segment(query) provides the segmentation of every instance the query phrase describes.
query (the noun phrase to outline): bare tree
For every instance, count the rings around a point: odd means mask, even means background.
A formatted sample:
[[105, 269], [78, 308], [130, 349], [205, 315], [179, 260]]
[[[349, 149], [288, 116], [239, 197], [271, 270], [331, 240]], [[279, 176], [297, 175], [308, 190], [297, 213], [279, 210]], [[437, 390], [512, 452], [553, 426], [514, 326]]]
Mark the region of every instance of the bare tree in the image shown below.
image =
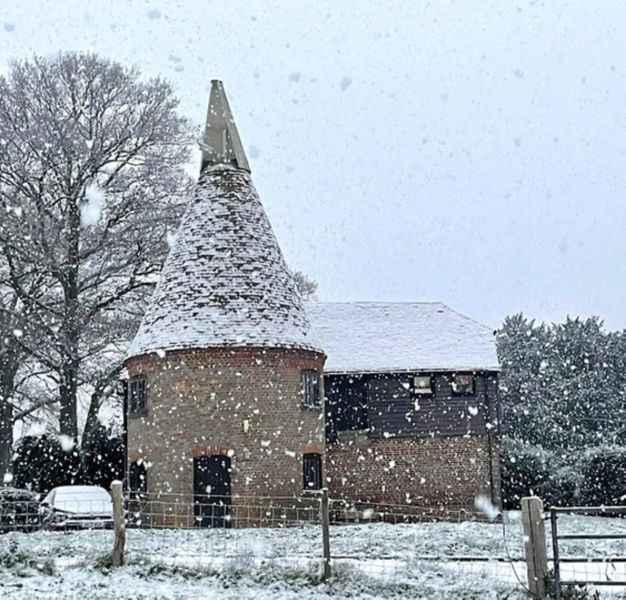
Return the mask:
[[[23, 396], [32, 378], [40, 374], [33, 364], [29, 364], [29, 358], [24, 348], [24, 336], [28, 334], [30, 320], [27, 308], [8, 283], [8, 270], [6, 262], [0, 254], [0, 478], [8, 471], [13, 440], [13, 428], [16, 421], [25, 419], [49, 400], [38, 395]], [[41, 279], [32, 276], [27, 284], [24, 280], [23, 284], [31, 297], [35, 298], [42, 292]]]
[[4, 294], [0, 294], [0, 305], [5, 309], [0, 315], [0, 477], [3, 477], [7, 469], [10, 458], [13, 439], [14, 411], [14, 395], [16, 378], [22, 356], [16, 334], [20, 330], [15, 327], [16, 320], [7, 313], [15, 314], [17, 301], [15, 296], [10, 297], [5, 289]]
[[291, 271], [296, 285], [297, 290], [302, 299], [307, 300], [313, 300], [317, 299], [317, 295], [318, 283], [301, 271]]
[[[31, 359], [51, 372], [58, 382], [59, 424], [61, 433], [76, 439], [78, 435], [77, 399], [80, 386], [89, 385], [99, 398], [119, 364], [132, 329], [158, 274], [167, 249], [166, 235], [178, 222], [188, 180], [184, 170], [192, 137], [190, 124], [177, 113], [178, 102], [168, 84], [158, 79], [142, 80], [138, 71], [90, 54], [68, 53], [51, 60], [42, 58], [13, 63], [8, 77], [0, 77], [0, 253], [6, 269], [5, 281], [28, 316], [30, 333], [18, 342]], [[13, 308], [4, 306], [5, 320], [17, 317]]]

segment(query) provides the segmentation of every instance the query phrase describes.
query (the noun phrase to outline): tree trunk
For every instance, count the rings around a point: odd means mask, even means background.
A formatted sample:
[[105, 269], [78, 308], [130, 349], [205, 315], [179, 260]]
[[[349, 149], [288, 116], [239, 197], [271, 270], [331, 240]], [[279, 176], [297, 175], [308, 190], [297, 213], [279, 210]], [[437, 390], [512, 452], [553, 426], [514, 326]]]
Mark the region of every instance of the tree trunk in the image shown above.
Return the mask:
[[13, 430], [12, 407], [7, 403], [0, 399], [0, 486], [3, 482], [5, 473], [9, 472], [11, 460], [13, 440]]
[[60, 376], [61, 383], [59, 391], [60, 399], [60, 413], [59, 426], [61, 434], [68, 436], [74, 440], [78, 440], [78, 422], [77, 409], [78, 379], [80, 364], [78, 353], [80, 335], [79, 312], [79, 277], [80, 209], [80, 196], [76, 193], [69, 193], [67, 200], [67, 210], [66, 217], [67, 255], [66, 278], [64, 286], [65, 316], [65, 321], [62, 328], [64, 345], [63, 351], [64, 355]]
[[17, 348], [7, 345], [0, 356], [0, 485], [2, 485], [4, 474], [10, 470], [10, 465], [12, 453], [13, 439], [14, 411], [13, 406], [11, 403], [14, 391], [15, 382], [15, 378], [18, 368], [18, 353]]
[[100, 404], [100, 395], [96, 390], [91, 396], [89, 406], [82, 437], [81, 447], [84, 451], [87, 441], [88, 443], [90, 437], [98, 425], [98, 415]]
[[77, 401], [77, 369], [73, 364], [72, 360], [62, 366], [61, 375], [61, 383], [59, 389], [60, 410], [59, 423], [59, 430], [61, 435], [67, 436], [76, 441], [78, 434]]
[[95, 383], [94, 390], [91, 395], [83, 433], [81, 447], [85, 449], [85, 444], [89, 439], [90, 435], [96, 430], [99, 424], [98, 415], [100, 407], [103, 402], [111, 393], [115, 393], [116, 389], [116, 382], [123, 365], [121, 362], [115, 365]]

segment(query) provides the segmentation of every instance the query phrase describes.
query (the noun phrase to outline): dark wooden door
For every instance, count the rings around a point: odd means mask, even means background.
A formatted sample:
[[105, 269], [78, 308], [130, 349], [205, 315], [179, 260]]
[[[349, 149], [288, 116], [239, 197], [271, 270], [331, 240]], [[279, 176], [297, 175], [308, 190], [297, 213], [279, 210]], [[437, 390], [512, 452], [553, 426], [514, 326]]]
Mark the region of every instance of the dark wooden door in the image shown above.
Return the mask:
[[231, 498], [231, 482], [230, 475], [231, 469], [230, 458], [226, 456], [202, 456], [194, 459], [194, 513], [198, 527], [230, 527], [229, 519]]

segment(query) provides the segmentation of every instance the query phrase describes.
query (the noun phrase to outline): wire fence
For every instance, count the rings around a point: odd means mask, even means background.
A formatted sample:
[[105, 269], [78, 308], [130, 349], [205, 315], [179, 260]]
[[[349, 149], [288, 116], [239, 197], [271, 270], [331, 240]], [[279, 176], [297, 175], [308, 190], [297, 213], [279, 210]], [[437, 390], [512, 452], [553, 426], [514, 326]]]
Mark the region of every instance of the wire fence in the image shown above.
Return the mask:
[[[223, 497], [187, 494], [133, 494], [124, 497], [124, 515], [126, 526], [126, 562], [152, 572], [173, 570], [212, 574], [296, 573], [320, 581], [326, 565], [334, 577], [368, 578], [399, 589], [428, 580], [454, 582], [474, 590], [491, 589], [522, 592], [529, 587], [521, 514], [512, 511], [499, 516], [498, 523], [489, 522], [483, 514], [461, 510], [429, 509], [409, 504], [387, 504], [332, 498], [314, 492], [296, 497], [248, 496]], [[40, 561], [52, 561], [59, 567], [79, 567], [105, 561], [113, 546], [113, 507], [107, 492], [95, 498], [92, 490], [72, 489], [70, 495], [60, 495], [39, 501], [35, 495], [0, 488], [0, 565], [35, 557]], [[555, 509], [540, 515], [551, 527], [546, 533], [549, 597], [626, 598], [626, 507], [584, 507]]]
[[[329, 562], [333, 581], [346, 578], [379, 586], [379, 595], [396, 590], [427, 589], [424, 584], [457, 585], [448, 596], [462, 596], [461, 588], [488, 598], [492, 589], [504, 597], [521, 598], [528, 586], [523, 530], [519, 512], [506, 512], [493, 524], [482, 515], [466, 511], [433, 511], [412, 505], [376, 504], [355, 500], [329, 499], [327, 509]], [[285, 578], [296, 575], [319, 582], [325, 565], [324, 514], [321, 495], [307, 494], [300, 497], [253, 497], [211, 498], [207, 503], [191, 495], [168, 494], [155, 496], [134, 494], [125, 498], [126, 542], [126, 561], [129, 567], [160, 575], [187, 573], [193, 576], [252, 577], [263, 582], [268, 573]], [[89, 567], [104, 563], [113, 546], [112, 518], [104, 501], [78, 494], [71, 498], [60, 498], [46, 504], [29, 497], [0, 501], [0, 566], [19, 563], [54, 564], [57, 570]], [[626, 598], [626, 507], [582, 508], [549, 510], [544, 516], [547, 524], [556, 519], [557, 527], [547, 528], [548, 597], [575, 598]]]
[[[125, 515], [127, 530], [126, 561], [149, 570], [179, 569], [210, 573], [297, 572], [315, 578], [324, 571], [324, 512], [320, 495], [308, 494], [298, 497], [241, 496], [205, 499], [183, 494], [135, 494], [125, 497]], [[435, 511], [412, 505], [376, 504], [355, 500], [329, 499], [327, 511], [329, 560], [333, 576], [366, 576], [393, 585], [403, 586], [420, 577], [465, 581], [464, 585], [523, 591], [527, 585], [523, 534], [519, 514], [512, 511], [501, 516], [499, 524], [489, 523], [483, 515], [467, 511]], [[113, 522], [109, 502], [78, 493], [43, 504], [30, 496], [0, 501], [0, 534], [0, 558], [15, 549], [15, 544], [41, 558], [55, 560], [57, 565], [71, 567], [99, 560], [111, 551]], [[609, 508], [553, 509], [552, 513], [552, 544], [548, 543], [549, 587], [553, 596], [567, 597], [575, 587], [603, 597], [626, 597], [626, 507]]]
[[127, 497], [127, 517], [130, 525], [151, 529], [166, 528], [189, 529], [203, 529], [267, 527], [286, 527], [319, 522], [319, 501], [315, 496], [291, 497], [257, 496], [195, 496], [191, 494], [181, 494], [165, 493], [163, 494], [137, 494]]
[[[467, 511], [434, 510], [412, 505], [370, 503], [357, 500], [329, 499], [325, 508], [322, 494], [306, 493], [299, 497], [242, 496], [224, 497], [198, 497], [191, 494], [135, 494], [125, 497], [126, 545], [126, 562], [150, 573], [172, 570], [225, 575], [258, 575], [262, 573], [295, 574], [319, 581], [327, 563], [333, 578], [350, 578], [360, 582], [367, 580], [381, 586], [381, 595], [390, 586], [401, 590], [431, 582], [450, 582], [469, 589], [521, 589], [518, 579], [525, 574], [521, 527], [515, 520], [503, 530], [502, 526], [489, 523], [483, 515]], [[113, 547], [112, 517], [90, 497], [77, 495], [64, 503], [49, 502], [45, 507], [31, 499], [0, 503], [0, 530], [8, 534], [0, 537], [0, 556], [14, 542], [44, 559], [54, 560], [58, 566], [69, 568], [101, 561]], [[505, 541], [502, 536], [503, 531], [510, 537]]]

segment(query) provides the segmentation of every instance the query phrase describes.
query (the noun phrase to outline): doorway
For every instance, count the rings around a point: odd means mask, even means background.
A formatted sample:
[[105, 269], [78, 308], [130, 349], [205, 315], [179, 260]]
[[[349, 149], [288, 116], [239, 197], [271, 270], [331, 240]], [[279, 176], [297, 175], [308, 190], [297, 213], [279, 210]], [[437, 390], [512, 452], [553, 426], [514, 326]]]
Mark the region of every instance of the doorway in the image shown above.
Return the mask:
[[217, 528], [230, 527], [231, 484], [231, 461], [229, 457], [221, 455], [213, 455], [211, 456], [202, 456], [194, 458], [193, 484], [194, 488], [194, 514], [197, 527], [206, 528], [212, 527]]

